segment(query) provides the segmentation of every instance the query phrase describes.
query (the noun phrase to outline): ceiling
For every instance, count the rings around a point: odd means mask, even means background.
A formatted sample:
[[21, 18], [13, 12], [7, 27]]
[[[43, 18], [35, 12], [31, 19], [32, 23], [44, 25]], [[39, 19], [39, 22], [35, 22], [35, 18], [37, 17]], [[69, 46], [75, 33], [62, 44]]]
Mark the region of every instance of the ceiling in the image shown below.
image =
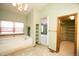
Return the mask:
[[28, 4], [28, 8], [27, 11], [21, 11], [21, 12], [17, 10], [17, 7], [15, 7], [11, 4], [13, 3], [0, 3], [0, 10], [2, 10], [11, 12], [21, 14], [27, 15], [30, 11], [32, 11], [33, 8], [35, 8], [39, 10], [40, 10], [48, 4], [46, 3], [26, 3]]

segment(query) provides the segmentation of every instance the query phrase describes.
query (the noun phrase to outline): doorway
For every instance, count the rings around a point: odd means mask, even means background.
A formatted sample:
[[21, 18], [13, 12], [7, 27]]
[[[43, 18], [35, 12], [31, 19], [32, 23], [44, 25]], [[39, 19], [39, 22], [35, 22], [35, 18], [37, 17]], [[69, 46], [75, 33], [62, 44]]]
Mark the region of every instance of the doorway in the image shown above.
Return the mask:
[[[77, 13], [75, 13], [73, 14], [67, 15], [58, 17], [57, 30], [57, 46], [56, 51], [59, 52], [61, 48], [61, 44], [64, 42], [65, 42], [62, 46], [64, 46], [65, 49], [65, 47], [68, 49], [69, 44], [68, 46], [67, 43], [70, 44], [71, 44], [70, 47], [71, 47], [72, 44], [73, 48], [70, 48], [69, 47], [70, 52], [72, 49], [73, 55], [76, 55], [77, 53]], [[65, 46], [63, 45], [67, 45]], [[71, 43], [69, 43], [69, 42], [70, 42]], [[67, 52], [68, 52], [69, 51], [67, 51]]]
[[27, 30], [27, 35], [30, 36], [30, 25]]
[[41, 38], [40, 43], [44, 45], [47, 45], [47, 17], [43, 17], [45, 18], [41, 18]]

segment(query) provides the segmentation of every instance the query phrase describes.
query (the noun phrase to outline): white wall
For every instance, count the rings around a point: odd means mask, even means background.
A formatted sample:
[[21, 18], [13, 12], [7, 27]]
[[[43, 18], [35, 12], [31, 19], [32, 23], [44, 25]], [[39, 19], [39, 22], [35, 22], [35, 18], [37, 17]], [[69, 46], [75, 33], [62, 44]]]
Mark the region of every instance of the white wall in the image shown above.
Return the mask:
[[39, 24], [39, 14], [37, 9], [33, 9], [27, 16], [27, 28], [29, 25], [31, 29], [31, 33], [30, 33], [33, 40], [33, 44], [35, 45], [36, 39], [34, 38], [36, 38], [35, 34], [36, 30], [36, 24]]
[[17, 21], [24, 22], [25, 18], [25, 16], [23, 15], [11, 12], [2, 10], [0, 10], [0, 20], [3, 19], [1, 20], [6, 20]]

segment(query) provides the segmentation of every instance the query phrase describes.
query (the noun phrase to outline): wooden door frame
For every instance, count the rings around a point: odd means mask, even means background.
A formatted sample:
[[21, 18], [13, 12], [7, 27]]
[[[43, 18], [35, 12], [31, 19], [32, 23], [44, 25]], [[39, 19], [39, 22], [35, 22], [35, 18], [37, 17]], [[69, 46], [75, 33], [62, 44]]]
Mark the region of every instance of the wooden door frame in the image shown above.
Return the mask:
[[77, 53], [77, 26], [78, 22], [77, 24], [78, 16], [78, 14], [77, 13], [73, 13], [73, 14], [64, 15], [64, 16], [57, 17], [57, 38], [56, 47], [56, 51], [59, 52], [60, 46], [60, 23], [59, 23], [61, 19], [61, 18], [71, 16], [75, 16], [75, 31], [74, 44], [74, 54], [76, 57]]

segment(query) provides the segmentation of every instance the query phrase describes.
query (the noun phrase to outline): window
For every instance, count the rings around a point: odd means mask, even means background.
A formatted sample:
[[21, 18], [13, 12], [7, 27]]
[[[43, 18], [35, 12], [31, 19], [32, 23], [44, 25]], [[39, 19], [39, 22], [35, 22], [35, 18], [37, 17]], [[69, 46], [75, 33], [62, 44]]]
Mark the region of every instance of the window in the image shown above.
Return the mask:
[[42, 24], [41, 26], [41, 31], [42, 33], [44, 28]]
[[20, 22], [16, 22], [8, 21], [0, 21], [0, 33], [3, 34], [14, 34], [18, 33], [16, 34], [21, 33], [25, 33], [23, 31], [24, 27], [24, 23]]
[[47, 24], [41, 24], [41, 34], [47, 34]]
[[24, 23], [15, 22], [15, 33], [23, 33]]
[[13, 22], [7, 21], [1, 21], [1, 33], [4, 34], [9, 34], [13, 33]]

